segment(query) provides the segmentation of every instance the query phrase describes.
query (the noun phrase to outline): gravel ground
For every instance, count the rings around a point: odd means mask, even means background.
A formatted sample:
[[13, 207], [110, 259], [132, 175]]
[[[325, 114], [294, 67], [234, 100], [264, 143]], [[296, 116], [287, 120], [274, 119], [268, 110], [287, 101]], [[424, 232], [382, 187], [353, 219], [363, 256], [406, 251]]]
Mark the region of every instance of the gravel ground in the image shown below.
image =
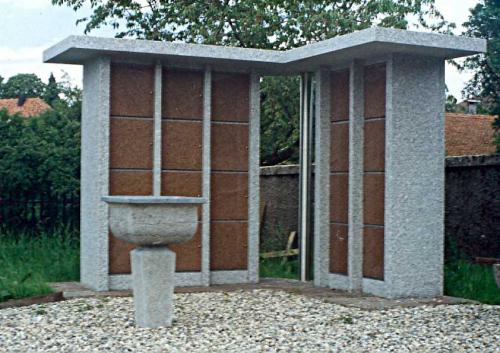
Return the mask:
[[233, 292], [176, 294], [176, 321], [172, 328], [150, 329], [139, 329], [134, 327], [132, 298], [97, 298], [77, 299], [56, 303], [0, 310], [0, 352], [88, 352], [92, 351], [129, 352], [375, 352], [500, 352], [500, 307], [485, 305], [456, 305], [368, 311], [327, 303], [317, 299], [270, 290], [254, 290]]

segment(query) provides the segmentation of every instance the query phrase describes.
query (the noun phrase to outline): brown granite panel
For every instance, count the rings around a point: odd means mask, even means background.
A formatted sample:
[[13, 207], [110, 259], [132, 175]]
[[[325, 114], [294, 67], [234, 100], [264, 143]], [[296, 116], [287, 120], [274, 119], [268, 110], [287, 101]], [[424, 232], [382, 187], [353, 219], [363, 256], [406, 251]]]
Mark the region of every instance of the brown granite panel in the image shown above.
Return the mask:
[[385, 177], [383, 173], [381, 174], [364, 174], [364, 199], [363, 204], [364, 220], [364, 224], [384, 225], [384, 181]]
[[130, 251], [137, 247], [136, 245], [123, 241], [113, 236], [110, 231], [109, 238], [109, 274], [127, 274], [131, 272], [130, 255]]
[[246, 220], [248, 217], [248, 173], [211, 173], [211, 219], [216, 220]]
[[364, 131], [364, 171], [384, 171], [385, 165], [385, 119], [380, 120], [369, 120], [365, 122]]
[[330, 183], [331, 183], [330, 205], [331, 215], [331, 222], [348, 223], [348, 174], [341, 174], [339, 175], [331, 175]]
[[249, 75], [245, 74], [223, 73], [214, 73], [212, 77], [212, 101], [211, 106], [212, 120], [217, 121], [230, 121], [247, 122], [249, 118]]
[[162, 171], [161, 188], [161, 194], [165, 196], [175, 196], [198, 197], [202, 196], [202, 172], [189, 172], [167, 171]]
[[153, 121], [140, 119], [124, 119], [112, 118], [110, 124], [110, 168], [151, 169], [153, 156]]
[[202, 120], [203, 116], [203, 72], [164, 69], [162, 77], [162, 116], [166, 118], [176, 118]]
[[331, 224], [330, 241], [330, 273], [336, 273], [343, 274], [347, 275], [348, 271], [347, 259], [348, 257], [348, 226], [340, 224]]
[[384, 278], [384, 231], [383, 227], [364, 227], [363, 254], [363, 276], [365, 277], [383, 280]]
[[111, 115], [118, 116], [153, 117], [154, 107], [154, 67], [129, 65], [111, 65], [110, 102], [110, 107]]
[[364, 117], [367, 118], [381, 117], [385, 116], [386, 90], [386, 65], [384, 64], [371, 65], [364, 68]]
[[349, 123], [342, 123], [340, 124], [331, 124], [331, 172], [347, 172], [349, 167]]
[[[198, 197], [202, 196], [202, 172], [163, 171], [161, 179], [161, 195], [168, 196], [175, 196]], [[198, 208], [198, 216], [201, 221], [201, 205]]]
[[201, 226], [199, 223], [197, 231], [194, 236], [191, 240], [184, 243], [178, 244], [173, 244], [168, 247], [176, 253], [176, 271], [180, 272], [197, 271], [201, 271], [201, 254], [202, 250], [201, 239]]
[[349, 71], [347, 70], [342, 71], [332, 72], [330, 77], [331, 93], [331, 121], [348, 120], [349, 118]]
[[153, 190], [152, 183], [152, 172], [146, 171], [123, 171], [111, 170], [109, 175], [110, 181], [110, 195], [152, 195]]
[[202, 166], [202, 122], [178, 121], [164, 121], [162, 124], [162, 169], [169, 169], [194, 170], [201, 170]]
[[247, 269], [247, 250], [248, 246], [247, 229], [247, 222], [211, 222], [210, 238], [210, 270], [242, 270]]
[[212, 124], [211, 129], [212, 148], [211, 151], [211, 166], [213, 171], [221, 170], [230, 171], [248, 171], [248, 124]]

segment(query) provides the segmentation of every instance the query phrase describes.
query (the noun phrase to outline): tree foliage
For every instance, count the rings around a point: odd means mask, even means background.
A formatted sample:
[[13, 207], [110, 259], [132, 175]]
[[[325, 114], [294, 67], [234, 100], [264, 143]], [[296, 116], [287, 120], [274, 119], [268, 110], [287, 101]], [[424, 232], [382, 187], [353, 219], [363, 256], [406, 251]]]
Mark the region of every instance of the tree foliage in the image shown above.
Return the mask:
[[52, 0], [53, 4], [71, 6], [75, 11], [80, 9], [85, 3], [89, 3], [93, 10], [93, 14], [78, 21], [86, 23], [85, 32], [89, 32], [104, 25], [110, 25], [117, 30], [116, 37], [130, 37], [142, 39], [177, 41], [272, 49], [285, 49], [367, 28], [375, 24], [386, 27], [404, 28], [408, 26], [407, 16], [413, 15], [417, 16], [421, 25], [437, 29], [442, 28], [446, 25], [441, 15], [434, 6], [434, 0], [340, 0], [332, 1], [304, 0], [300, 1], [278, 0], [217, 0], [213, 1], [187, 0], [174, 1], [170, 0], [117, 0]]
[[483, 0], [472, 9], [468, 20], [464, 25], [467, 31], [463, 34], [470, 36], [483, 38], [488, 40], [487, 51], [485, 55], [477, 55], [466, 59], [460, 69], [474, 71], [473, 77], [468, 83], [464, 91], [466, 95], [482, 98], [482, 107], [486, 109], [489, 114], [498, 115], [493, 125], [495, 132], [495, 142], [497, 145], [497, 151], [500, 152], [500, 0]]
[[[434, 30], [447, 30], [450, 26], [436, 9], [433, 0], [346, 0], [322, 1], [304, 0], [300, 1], [278, 0], [149, 0], [52, 0], [53, 4], [70, 6], [77, 12], [88, 2], [93, 11], [91, 15], [77, 20], [85, 24], [85, 34], [103, 26], [112, 26], [116, 31], [116, 37], [128, 37], [141, 39], [175, 41], [268, 49], [283, 50], [367, 28], [376, 25], [385, 27], [408, 28], [408, 17], [413, 16], [419, 25]], [[262, 79], [262, 164], [273, 164], [288, 161], [297, 161], [298, 153], [299, 84], [297, 78], [267, 78]]]
[[[80, 152], [80, 121], [70, 118], [65, 112], [56, 109], [47, 111], [40, 116], [27, 119], [18, 115], [9, 115], [5, 109], [0, 109], [0, 199], [4, 202], [50, 202], [59, 203], [65, 199], [79, 198]], [[19, 210], [25, 212], [26, 204], [22, 204]]]
[[0, 225], [10, 227], [43, 227], [70, 220], [64, 218], [66, 214], [74, 223], [78, 222], [78, 204], [66, 204], [65, 200], [79, 199], [80, 136], [81, 90], [72, 86], [67, 78], [57, 83], [52, 74], [47, 85], [34, 74], [20, 74], [11, 77], [5, 84], [0, 85], [0, 97], [16, 98], [21, 95], [42, 98], [54, 108], [36, 117], [25, 118], [19, 115], [9, 115], [6, 109], [0, 109], [0, 200], [3, 204], [0, 208]]
[[34, 74], [18, 74], [11, 77], [4, 83], [0, 85], [0, 98], [17, 98], [21, 96], [28, 97], [42, 97], [45, 91], [46, 86], [39, 77]]
[[47, 85], [45, 87], [43, 97], [46, 102], [50, 105], [53, 105], [54, 101], [59, 98], [60, 91], [60, 87], [59, 87], [53, 74], [51, 73], [50, 77], [49, 77]]
[[0, 193], [2, 198], [14, 197], [20, 194], [42, 194], [52, 198], [56, 198], [64, 196], [73, 197], [79, 195], [79, 169], [80, 163], [79, 156], [80, 126], [79, 122], [69, 118], [58, 110], [50, 110], [37, 117], [27, 119], [17, 115], [9, 115], [4, 108], [0, 113]]
[[6, 83], [2, 83], [3, 78], [0, 75], [0, 98], [38, 97], [42, 99], [52, 107], [57, 109], [60, 113], [74, 120], [80, 120], [81, 112], [81, 99], [82, 93], [80, 88], [73, 86], [68, 75], [66, 73], [61, 80], [57, 82], [52, 72], [46, 85], [36, 74], [18, 74], [9, 78]]

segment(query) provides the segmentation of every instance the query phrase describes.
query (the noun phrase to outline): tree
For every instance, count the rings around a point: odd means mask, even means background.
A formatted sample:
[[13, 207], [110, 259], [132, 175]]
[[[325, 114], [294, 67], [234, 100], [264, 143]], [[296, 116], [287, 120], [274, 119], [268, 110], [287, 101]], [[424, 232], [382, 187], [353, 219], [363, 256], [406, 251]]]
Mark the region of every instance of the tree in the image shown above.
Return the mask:
[[457, 100], [452, 94], [448, 94], [446, 97], [445, 110], [447, 112], [457, 112]]
[[495, 132], [495, 142], [497, 146], [497, 152], [500, 152], [500, 0], [483, 0], [472, 9], [468, 21], [463, 25], [466, 29], [464, 34], [470, 36], [483, 38], [488, 40], [487, 51], [485, 55], [477, 55], [466, 59], [464, 63], [460, 68], [463, 70], [471, 70], [475, 73], [464, 90], [465, 95], [481, 98], [483, 107], [489, 114], [498, 115], [493, 124]]
[[[62, 207], [67, 207], [61, 203], [68, 199], [77, 199], [79, 195], [80, 181], [80, 122], [71, 118], [56, 108], [45, 112], [39, 116], [28, 119], [24, 118], [19, 115], [9, 115], [6, 109], [0, 109], [0, 200], [11, 203], [4, 206], [9, 217], [2, 219], [1, 226], [24, 227], [34, 227], [54, 225], [62, 221], [61, 216]], [[41, 201], [46, 202], [49, 207], [42, 207]], [[72, 218], [77, 221], [77, 211]], [[29, 202], [31, 206], [27, 208]], [[35, 206], [38, 210], [34, 211]]]
[[51, 73], [47, 84], [45, 89], [43, 99], [44, 97], [45, 102], [52, 106], [54, 104], [55, 100], [59, 98], [60, 91], [60, 87], [59, 87], [53, 74], [54, 73]]
[[34, 74], [17, 74], [17, 75], [10, 77], [7, 82], [1, 85], [0, 98], [17, 98], [21, 96], [28, 97], [43, 97], [45, 90], [46, 86], [39, 77]]
[[[408, 16], [416, 16], [419, 25], [434, 30], [448, 30], [451, 25], [446, 22], [434, 6], [434, 0], [350, 0], [322, 1], [304, 0], [300, 1], [278, 0], [178, 0], [149, 0], [145, 1], [123, 0], [52, 0], [52, 4], [69, 6], [78, 12], [88, 2], [93, 11], [91, 15], [77, 20], [85, 23], [85, 34], [108, 24], [116, 29], [116, 37], [129, 37], [142, 39], [176, 41], [281, 50], [289, 49], [377, 25], [385, 27], [408, 28]], [[264, 164], [297, 161], [298, 142], [299, 92], [297, 78], [267, 78], [262, 79], [262, 130], [261, 159]]]

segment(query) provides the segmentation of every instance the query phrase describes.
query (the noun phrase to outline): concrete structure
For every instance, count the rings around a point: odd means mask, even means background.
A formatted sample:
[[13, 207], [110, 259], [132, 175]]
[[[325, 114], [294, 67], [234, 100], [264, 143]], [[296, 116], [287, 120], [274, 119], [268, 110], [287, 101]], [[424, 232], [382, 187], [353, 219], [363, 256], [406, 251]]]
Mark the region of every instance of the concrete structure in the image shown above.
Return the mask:
[[134, 306], [136, 326], [149, 328], [166, 327], [172, 324], [174, 313], [173, 305], [174, 285], [174, 274], [176, 255], [174, 252], [165, 247], [155, 247], [151, 248], [139, 247], [131, 251], [131, 256], [133, 283]]
[[84, 65], [84, 102], [82, 140], [82, 282], [98, 290], [129, 287], [127, 247], [108, 236], [107, 206], [99, 198], [108, 194], [147, 195], [160, 191], [161, 195], [204, 196], [208, 201], [201, 211], [201, 230], [192, 243], [174, 250], [178, 256], [176, 282], [183, 285], [258, 281], [259, 200], [258, 189], [259, 76], [314, 73], [316, 136], [315, 150], [316, 162], [314, 237], [315, 284], [391, 297], [440, 295], [442, 291], [443, 191], [444, 60], [486, 51], [485, 40], [380, 28], [372, 28], [287, 51], [280, 51], [88, 37], [70, 37], [44, 52], [44, 61]]
[[202, 198], [167, 196], [154, 196], [150, 197], [136, 196], [108, 196], [101, 198], [109, 205], [109, 218], [110, 230], [118, 239], [135, 244], [140, 246], [131, 252], [131, 261], [136, 325], [140, 327], [152, 328], [170, 326], [173, 319], [173, 301], [176, 254], [167, 248], [167, 245], [185, 242], [192, 238], [197, 228], [197, 206], [205, 202]]

